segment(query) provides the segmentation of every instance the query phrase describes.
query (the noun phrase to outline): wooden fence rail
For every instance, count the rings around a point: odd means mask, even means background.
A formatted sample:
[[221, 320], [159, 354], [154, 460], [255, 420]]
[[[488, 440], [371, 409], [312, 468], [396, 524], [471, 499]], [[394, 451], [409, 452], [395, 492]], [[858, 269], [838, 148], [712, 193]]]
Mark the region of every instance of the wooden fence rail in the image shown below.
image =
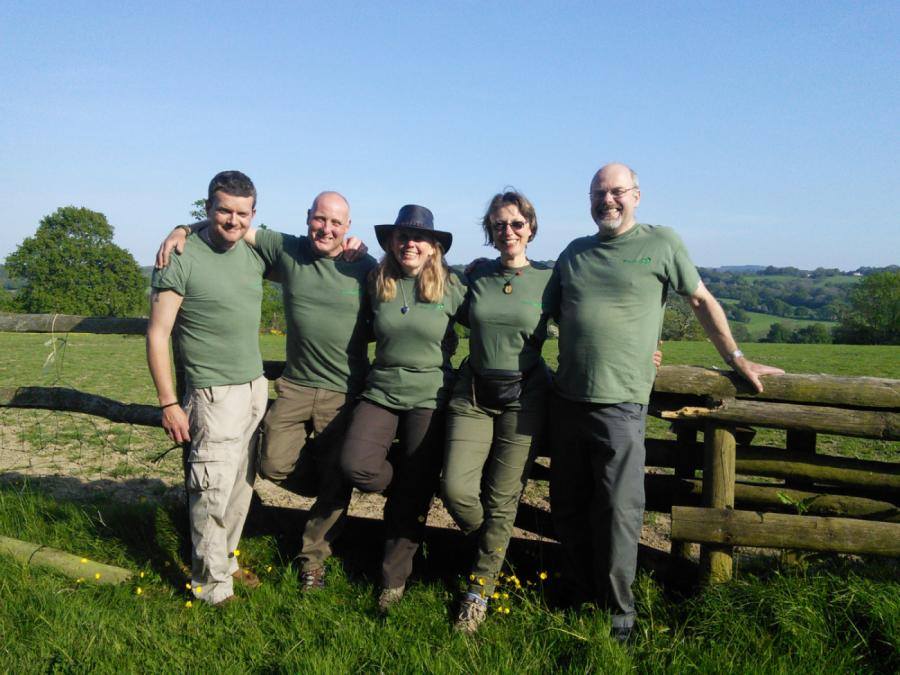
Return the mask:
[[[900, 379], [790, 374], [763, 378], [765, 392], [758, 395], [740, 378], [731, 372], [685, 366], [664, 366], [659, 371], [651, 398], [651, 414], [673, 422], [677, 440], [647, 439], [647, 466], [674, 469], [674, 476], [651, 471], [646, 475], [647, 509], [672, 512], [673, 554], [687, 555], [689, 541], [702, 543], [701, 564], [706, 578], [714, 582], [731, 578], [733, 546], [738, 545], [891, 555], [900, 555], [900, 463], [867, 461], [816, 454], [816, 436], [823, 433], [893, 441], [900, 439]], [[159, 427], [161, 416], [157, 407], [122, 403], [71, 389], [22, 387], [0, 389], [0, 407], [43, 408], [87, 413], [120, 422]], [[0, 315], [0, 331], [29, 332], [71, 332], [144, 334], [147, 319], [103, 319], [61, 315]], [[787, 430], [787, 448], [750, 445], [759, 426]], [[273, 380], [283, 371], [284, 362], [265, 361], [265, 375]], [[546, 470], [537, 466], [532, 479], [546, 479]], [[750, 476], [769, 482], [748, 482]]]

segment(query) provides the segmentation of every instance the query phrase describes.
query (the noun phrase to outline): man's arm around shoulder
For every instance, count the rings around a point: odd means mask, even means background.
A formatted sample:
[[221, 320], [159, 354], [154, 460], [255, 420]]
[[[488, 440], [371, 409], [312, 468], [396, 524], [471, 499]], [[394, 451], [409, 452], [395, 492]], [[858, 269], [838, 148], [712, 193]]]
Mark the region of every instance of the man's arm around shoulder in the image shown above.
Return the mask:
[[707, 335], [725, 361], [753, 385], [758, 394], [764, 390], [760, 379], [761, 375], [775, 375], [785, 373], [782, 369], [753, 362], [745, 358], [738, 348], [730, 330], [726, 315], [721, 306], [701, 281], [694, 293], [689, 296], [689, 301], [694, 313], [704, 329]]
[[147, 360], [150, 373], [157, 391], [159, 403], [162, 409], [162, 425], [172, 440], [178, 443], [190, 441], [189, 424], [187, 415], [178, 401], [172, 377], [169, 353], [169, 341], [175, 321], [183, 300], [182, 296], [171, 290], [162, 290], [154, 288], [151, 291], [151, 306], [146, 341]]

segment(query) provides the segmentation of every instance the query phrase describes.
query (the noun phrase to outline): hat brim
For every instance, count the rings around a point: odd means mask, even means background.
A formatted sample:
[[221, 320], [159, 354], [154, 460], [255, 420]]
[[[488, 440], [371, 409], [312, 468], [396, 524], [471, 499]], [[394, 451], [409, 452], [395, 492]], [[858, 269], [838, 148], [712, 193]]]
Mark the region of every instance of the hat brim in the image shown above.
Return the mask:
[[374, 227], [377, 239], [380, 245], [385, 252], [389, 252], [390, 241], [392, 232], [396, 230], [406, 230], [411, 232], [424, 233], [431, 236], [440, 243], [445, 254], [450, 250], [452, 243], [452, 234], [449, 232], [392, 224], [374, 225]]

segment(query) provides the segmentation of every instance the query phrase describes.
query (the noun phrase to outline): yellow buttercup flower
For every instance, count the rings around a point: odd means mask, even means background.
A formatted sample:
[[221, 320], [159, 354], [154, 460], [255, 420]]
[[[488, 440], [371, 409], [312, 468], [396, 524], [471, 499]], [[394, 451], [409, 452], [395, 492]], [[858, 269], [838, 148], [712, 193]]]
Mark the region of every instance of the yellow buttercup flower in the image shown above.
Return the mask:
[[503, 592], [501, 597], [504, 599], [508, 599], [509, 598], [509, 594], [505, 592]]
[[485, 584], [485, 582], [484, 578], [479, 577], [478, 580], [478, 584], [482, 586], [486, 585]]
[[548, 574], [544, 571], [541, 571], [538, 576], [539, 576], [540, 580], [545, 580], [548, 578]]
[[235, 557], [239, 557], [240, 555], [240, 551], [239, 549], [235, 549], [233, 552], [233, 556]]
[[87, 558], [81, 558], [80, 561], [81, 564], [84, 564], [88, 562]]
[[504, 607], [503, 610], [505, 614], [509, 614], [510, 612], [510, 608], [508, 607]]
[[145, 575], [146, 574], [142, 571], [139, 576], [143, 579]]
[[95, 573], [94, 577], [97, 581], [98, 580], [101, 578], [101, 574], [98, 572], [99, 573]]
[[470, 574], [469, 577], [470, 580], [473, 581], [474, 581], [476, 577], [475, 576], [474, 574]]
[[196, 588], [196, 592], [198, 595], [203, 593], [203, 587], [201, 586], [197, 586]]
[[192, 584], [189, 582], [188, 581], [185, 585], [185, 587], [187, 590], [191, 590], [192, 588]]
[[82, 577], [80, 577], [76, 579], [76, 583], [79, 584], [83, 583], [84, 582], [84, 578]]
[[496, 600], [500, 598], [500, 594], [498, 592], [494, 592], [491, 597]]
[[186, 608], [190, 608], [193, 606], [191, 600], [189, 600], [185, 602], [185, 606]]
[[143, 589], [141, 587], [137, 587], [135, 591], [136, 595], [140, 595], [143, 593]]

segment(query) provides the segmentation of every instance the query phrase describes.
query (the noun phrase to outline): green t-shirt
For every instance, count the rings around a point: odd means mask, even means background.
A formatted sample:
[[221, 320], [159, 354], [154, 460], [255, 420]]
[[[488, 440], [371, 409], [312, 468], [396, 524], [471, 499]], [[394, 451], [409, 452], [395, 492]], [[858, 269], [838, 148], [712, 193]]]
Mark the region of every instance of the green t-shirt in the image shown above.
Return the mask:
[[[414, 408], [438, 408], [443, 406], [447, 399], [452, 378], [450, 355], [441, 348], [447, 330], [452, 330], [452, 320], [463, 301], [465, 287], [452, 273], [441, 303], [427, 303], [416, 298], [415, 278], [399, 278], [395, 299], [384, 303], [372, 296], [373, 326], [376, 339], [375, 359], [369, 374], [363, 397], [386, 407], [397, 410], [408, 410]], [[405, 314], [401, 310], [405, 305], [409, 308]]]
[[198, 235], [187, 239], [182, 255], [171, 256], [168, 268], [154, 270], [151, 285], [158, 290], [172, 290], [184, 298], [176, 318], [175, 337], [183, 357], [187, 386], [195, 389], [213, 386], [242, 384], [258, 378], [263, 372], [258, 336], [262, 293], [262, 281], [265, 265], [258, 255], [241, 240], [227, 251], [218, 251]]
[[[544, 264], [530, 264], [516, 270], [506, 269], [498, 259], [478, 266], [470, 273], [466, 301], [460, 313], [460, 322], [470, 327], [470, 363], [478, 373], [493, 369], [527, 372], [540, 363], [542, 346], [546, 336], [546, 315], [544, 311], [545, 296], [552, 269]], [[510, 293], [503, 292], [507, 282]]]
[[669, 228], [638, 224], [620, 236], [606, 239], [593, 235], [573, 240], [558, 259], [551, 282], [550, 314], [559, 321], [559, 365], [555, 381], [556, 390], [563, 398], [598, 403], [648, 403], [655, 375], [652, 359], [661, 331], [667, 294], [670, 287], [681, 295], [689, 295], [696, 291], [701, 279], [680, 238]]
[[256, 231], [256, 249], [271, 270], [268, 278], [282, 284], [287, 329], [285, 378], [300, 385], [354, 394], [362, 389], [368, 368], [368, 310], [364, 298], [367, 274], [377, 263], [370, 255], [353, 263], [321, 256], [315, 252], [306, 236], [298, 237], [261, 229]]

